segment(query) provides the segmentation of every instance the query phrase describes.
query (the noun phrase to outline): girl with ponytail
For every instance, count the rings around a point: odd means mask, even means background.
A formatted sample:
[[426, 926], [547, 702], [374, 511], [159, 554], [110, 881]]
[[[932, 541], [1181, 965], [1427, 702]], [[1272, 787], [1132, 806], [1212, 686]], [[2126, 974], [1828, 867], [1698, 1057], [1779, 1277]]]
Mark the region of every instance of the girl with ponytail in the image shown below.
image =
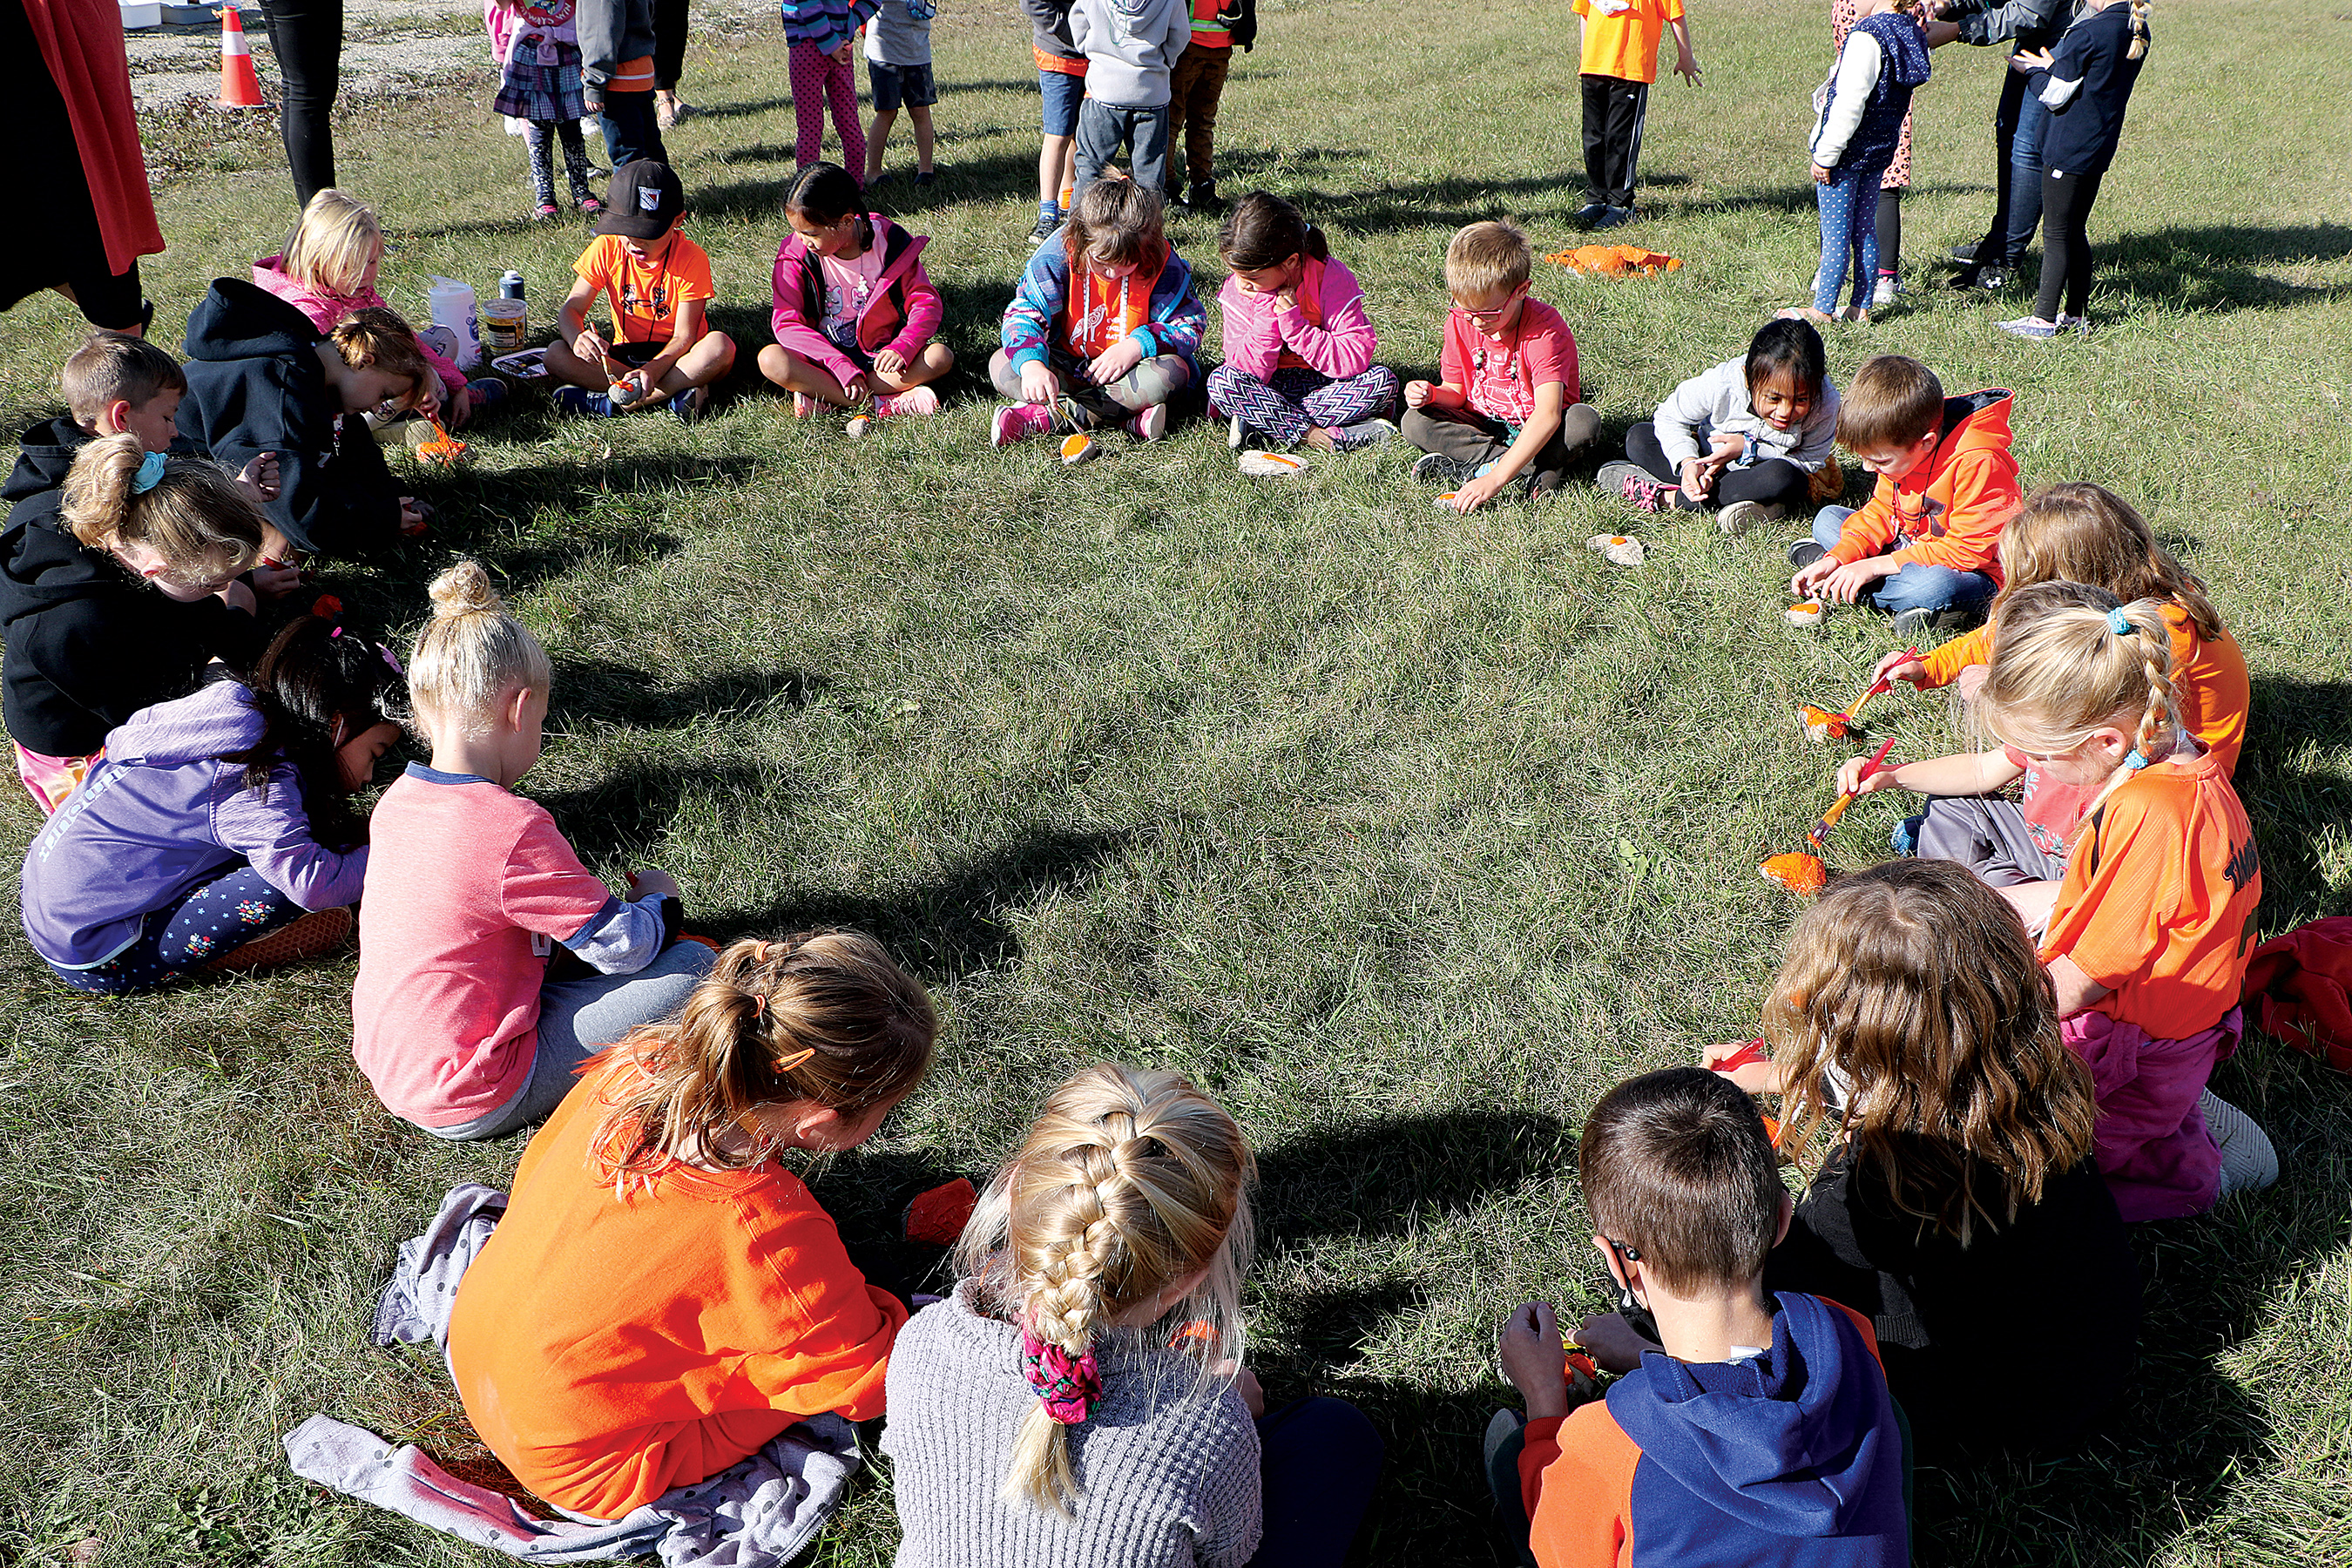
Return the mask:
[[1305, 1399], [1269, 1414], [1255, 1376], [1243, 1369], [1239, 1284], [1250, 1250], [1251, 1152], [1231, 1117], [1175, 1073], [1103, 1065], [1079, 1071], [1053, 1092], [1020, 1150], [987, 1187], [956, 1251], [960, 1281], [951, 1299], [925, 1308], [902, 1332], [888, 1372], [889, 1424], [883, 1437], [903, 1532], [898, 1568], [1033, 1568], [1038, 1564], [1167, 1568], [1266, 1563], [1306, 1568], [1343, 1563], [1379, 1471], [1381, 1443], [1359, 1411], [1337, 1399]]
[[1282, 448], [1301, 444], [1324, 451], [1382, 443], [1397, 432], [1384, 416], [1394, 410], [1401, 383], [1392, 369], [1372, 363], [1378, 343], [1355, 276], [1330, 255], [1325, 234], [1288, 202], [1262, 191], [1242, 197], [1218, 234], [1219, 257], [1231, 273], [1221, 289], [1223, 363], [1210, 372], [1206, 384], [1213, 411], [1229, 416], [1229, 445], [1238, 451], [1254, 437]]
[[[2235, 1050], [2243, 1028], [2238, 1003], [2262, 890], [2259, 848], [2225, 768], [2180, 725], [2164, 603], [2145, 599], [2125, 605], [2101, 588], [2051, 581], [2011, 592], [1995, 626], [1993, 662], [1977, 703], [1978, 719], [2002, 745], [1990, 752], [1909, 764], [1858, 781], [1858, 761], [1842, 771], [1841, 784], [1862, 792], [1900, 786], [1938, 795], [1983, 795], [2025, 781], [2024, 817], [2044, 833], [2073, 816], [2061, 849], [2006, 846], [2000, 877], [2022, 868], [2042, 873], [1999, 888], [2033, 932], [2054, 988], [2064, 1039], [2091, 1067], [2098, 1103], [2095, 1155], [2126, 1221], [2200, 1214], [2224, 1193], [2265, 1184], [2276, 1176], [2276, 1159], [2259, 1127], [2204, 1087], [2217, 1063]], [[2067, 803], [2054, 818], [2048, 799]]]
[[777, 1156], [782, 1150], [842, 1152], [865, 1141], [923, 1077], [932, 1058], [937, 1018], [924, 990], [869, 936], [834, 931], [730, 944], [673, 1019], [635, 1029], [595, 1061], [521, 1156], [503, 1220], [459, 1281], [446, 1342], [452, 1372], [478, 1434], [530, 1491], [579, 1515], [614, 1520], [677, 1488], [695, 1486], [757, 1452], [803, 1417], [830, 1411], [858, 1422], [882, 1414], [884, 1368], [908, 1305], [865, 1279], [851, 1263], [832, 1219]]
[[570, 1089], [579, 1063], [637, 1026], [673, 1014], [711, 963], [709, 945], [681, 937], [677, 886], [666, 873], [646, 868], [630, 875], [625, 899], [584, 867], [545, 808], [511, 789], [540, 755], [552, 668], [538, 640], [506, 608], [479, 563], [463, 560], [431, 584], [432, 616], [405, 662], [414, 726], [431, 747], [430, 763], [411, 763], [377, 805], [361, 921], [361, 960], [352, 996], [354, 1057], [387, 1109], [448, 1141], [499, 1137], [546, 1118]]

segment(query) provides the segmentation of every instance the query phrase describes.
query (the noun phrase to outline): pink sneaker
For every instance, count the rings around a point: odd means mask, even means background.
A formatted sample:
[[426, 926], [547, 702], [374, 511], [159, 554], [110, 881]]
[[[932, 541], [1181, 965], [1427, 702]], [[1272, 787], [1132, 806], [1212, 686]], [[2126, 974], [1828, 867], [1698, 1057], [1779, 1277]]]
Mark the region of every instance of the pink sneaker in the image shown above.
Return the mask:
[[818, 401], [809, 395], [796, 391], [792, 394], [793, 412], [795, 417], [805, 419], [814, 416], [819, 407]]
[[1000, 448], [1023, 439], [1048, 433], [1054, 427], [1051, 409], [1040, 405], [1024, 403], [1005, 405], [996, 412], [992, 423], [992, 445]]
[[1138, 439], [1147, 442], [1157, 441], [1165, 436], [1168, 424], [1168, 411], [1165, 404], [1155, 404], [1141, 411], [1127, 423], [1127, 427]]
[[874, 401], [873, 413], [882, 416], [927, 416], [938, 414], [940, 405], [937, 392], [930, 386], [919, 386], [902, 394], [877, 396]]

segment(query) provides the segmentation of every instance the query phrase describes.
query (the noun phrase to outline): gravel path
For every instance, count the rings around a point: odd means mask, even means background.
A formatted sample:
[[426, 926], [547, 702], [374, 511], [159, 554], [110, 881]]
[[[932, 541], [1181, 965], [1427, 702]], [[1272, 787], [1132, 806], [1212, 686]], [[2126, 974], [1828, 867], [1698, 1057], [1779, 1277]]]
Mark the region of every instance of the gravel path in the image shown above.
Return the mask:
[[[480, 5], [461, 0], [346, 0], [347, 39], [342, 59], [342, 93], [371, 96], [412, 82], [470, 71], [489, 72], [488, 43], [479, 25]], [[218, 28], [213, 26], [161, 27], [125, 34], [135, 97], [142, 109], [217, 96], [220, 82]], [[265, 99], [275, 104], [278, 97], [278, 75], [259, 10], [241, 12]]]

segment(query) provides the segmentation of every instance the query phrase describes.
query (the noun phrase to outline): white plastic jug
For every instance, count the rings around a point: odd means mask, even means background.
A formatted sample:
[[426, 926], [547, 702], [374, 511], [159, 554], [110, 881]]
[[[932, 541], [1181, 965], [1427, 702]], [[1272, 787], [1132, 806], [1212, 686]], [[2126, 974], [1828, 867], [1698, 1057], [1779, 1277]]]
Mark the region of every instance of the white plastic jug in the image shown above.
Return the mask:
[[427, 294], [431, 321], [452, 331], [457, 341], [454, 359], [460, 370], [470, 372], [478, 366], [481, 358], [480, 335], [475, 290], [468, 283], [437, 276], [430, 277]]

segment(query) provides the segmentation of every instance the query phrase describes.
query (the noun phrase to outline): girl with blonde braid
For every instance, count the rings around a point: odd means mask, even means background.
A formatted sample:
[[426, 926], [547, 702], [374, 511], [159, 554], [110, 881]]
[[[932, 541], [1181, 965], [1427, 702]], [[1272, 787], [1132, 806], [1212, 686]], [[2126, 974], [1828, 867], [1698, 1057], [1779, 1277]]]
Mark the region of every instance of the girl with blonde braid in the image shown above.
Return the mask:
[[2171, 647], [2163, 602], [2143, 599], [2126, 606], [2100, 588], [2053, 581], [2012, 592], [1995, 633], [1992, 664], [1976, 705], [1980, 722], [2004, 744], [1990, 752], [1912, 763], [1861, 780], [1859, 760], [1841, 771], [1840, 785], [1864, 793], [1897, 786], [1936, 795], [1980, 795], [2036, 775], [2084, 798], [2060, 877], [2000, 888], [2033, 932], [2056, 994], [2064, 1040], [2092, 1068], [2098, 1110], [2095, 1153], [2126, 1221], [2200, 1214], [2222, 1194], [2266, 1184], [2276, 1176], [2276, 1158], [2259, 1127], [2204, 1087], [2218, 1062], [2234, 1051], [2243, 1032], [2239, 1000], [2262, 889], [2259, 853], [2250, 822], [2220, 761], [2182, 727], [2171, 674]]
[[752, 1456], [803, 1416], [832, 1410], [855, 1422], [881, 1415], [884, 1369], [908, 1304], [864, 1279], [850, 1261], [832, 1218], [776, 1156], [788, 1148], [825, 1154], [856, 1147], [922, 1079], [932, 1058], [937, 1019], [924, 990], [869, 936], [824, 932], [729, 945], [675, 1019], [638, 1028], [596, 1060], [521, 1156], [503, 1220], [460, 1280], [449, 1327], [447, 1356], [467, 1413], [481, 1438], [535, 1495], [591, 1519], [616, 1519], [677, 1488], [694, 1486]]
[[1080, 1071], [1055, 1090], [1020, 1151], [992, 1181], [959, 1244], [954, 1296], [920, 1311], [901, 1334], [887, 1377], [889, 1423], [881, 1444], [894, 1462], [894, 1493], [904, 1534], [898, 1568], [1234, 1568], [1256, 1563], [1307, 1568], [1343, 1563], [1379, 1472], [1381, 1442], [1360, 1413], [1337, 1399], [1304, 1399], [1268, 1414], [1255, 1378], [1243, 1367], [1238, 1283], [1249, 1254], [1251, 1154], [1230, 1116], [1175, 1073], [1105, 1064]]

